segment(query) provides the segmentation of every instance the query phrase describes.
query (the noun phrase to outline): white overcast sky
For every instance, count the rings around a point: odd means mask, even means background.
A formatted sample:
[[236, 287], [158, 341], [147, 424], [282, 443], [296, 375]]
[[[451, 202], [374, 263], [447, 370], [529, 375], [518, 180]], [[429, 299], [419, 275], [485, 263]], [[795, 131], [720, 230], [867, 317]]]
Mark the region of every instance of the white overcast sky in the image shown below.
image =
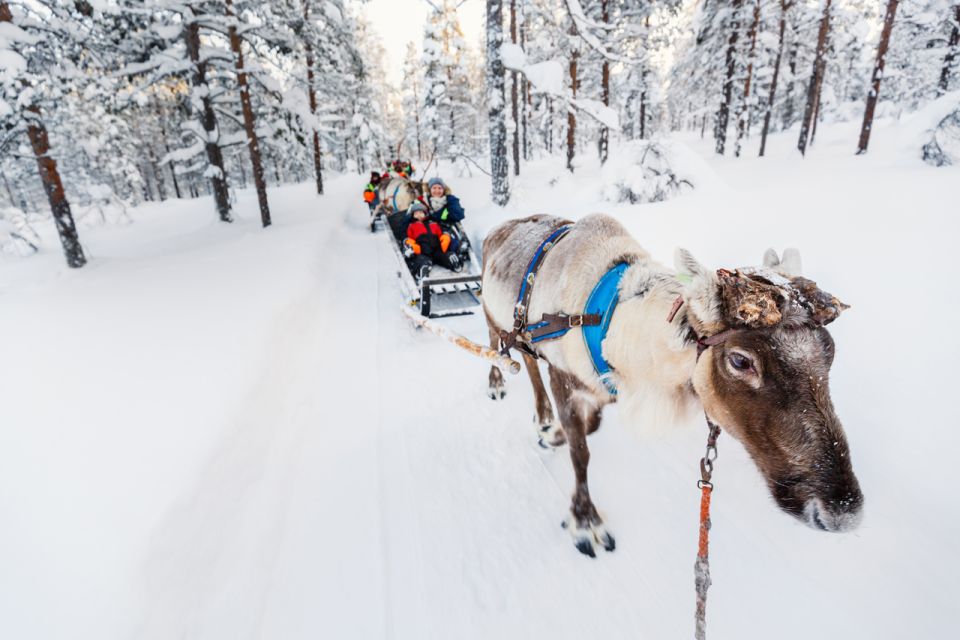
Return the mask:
[[[419, 52], [422, 48], [423, 29], [427, 14], [430, 8], [426, 0], [372, 0], [364, 5], [364, 11], [370, 20], [372, 27], [382, 36], [382, 43], [387, 52], [386, 61], [388, 80], [398, 86], [402, 78], [402, 69], [407, 43], [413, 40]], [[458, 10], [458, 14], [466, 43], [471, 47], [476, 47], [479, 40], [484, 18], [485, 2], [481, 0], [465, 0]]]

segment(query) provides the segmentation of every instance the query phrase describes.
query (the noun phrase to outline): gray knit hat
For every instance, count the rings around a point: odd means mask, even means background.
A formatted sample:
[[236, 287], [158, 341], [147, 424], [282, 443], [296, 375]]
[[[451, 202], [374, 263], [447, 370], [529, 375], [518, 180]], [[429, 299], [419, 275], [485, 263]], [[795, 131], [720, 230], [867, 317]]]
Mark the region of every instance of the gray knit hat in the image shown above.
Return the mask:
[[412, 214], [417, 211], [421, 211], [428, 212], [427, 208], [422, 202], [418, 201], [414, 201], [410, 206], [408, 210], [409, 213]]
[[428, 188], [432, 188], [435, 185], [439, 185], [445, 189], [448, 188], [447, 187], [443, 180], [439, 177], [432, 177], [428, 182]]

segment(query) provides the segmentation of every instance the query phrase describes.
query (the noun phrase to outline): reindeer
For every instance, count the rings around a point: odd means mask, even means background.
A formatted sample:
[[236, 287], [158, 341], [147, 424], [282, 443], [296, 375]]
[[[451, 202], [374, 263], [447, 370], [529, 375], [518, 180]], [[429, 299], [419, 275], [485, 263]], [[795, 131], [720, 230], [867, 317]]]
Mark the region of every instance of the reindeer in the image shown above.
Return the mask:
[[[702, 412], [743, 444], [759, 469], [780, 509], [814, 528], [831, 532], [855, 529], [862, 516], [863, 497], [852, 467], [846, 438], [829, 396], [828, 373], [834, 357], [834, 342], [825, 328], [846, 306], [799, 275], [799, 254], [789, 249], [781, 260], [772, 249], [764, 256], [764, 267], [732, 271], [704, 269], [686, 250], [676, 250], [676, 273], [656, 263], [615, 219], [595, 213], [574, 223], [544, 214], [506, 222], [490, 232], [483, 245], [482, 299], [493, 349], [516, 340], [535, 393], [536, 421], [542, 447], [568, 445], [577, 481], [565, 525], [580, 552], [595, 558], [595, 543], [612, 552], [616, 544], [591, 499], [586, 475], [590, 456], [586, 436], [600, 428], [602, 407], [616, 400], [626, 421], [662, 427], [688, 419], [692, 411]], [[518, 289], [533, 255], [547, 237], [565, 225], [572, 225], [564, 238], [555, 242], [540, 265], [526, 311], [530, 324], [557, 312], [580, 313], [597, 282], [616, 265], [624, 265], [601, 351], [611, 371], [602, 377], [578, 327], [559, 337], [532, 343], [528, 329], [513, 333]], [[496, 400], [505, 396], [503, 375], [495, 365], [489, 373], [489, 396]], [[535, 358], [546, 361], [558, 422]]]
[[[389, 226], [398, 240], [402, 239], [403, 233], [401, 225], [407, 210], [413, 202], [424, 195], [425, 189], [424, 184], [401, 176], [393, 176], [388, 180], [382, 181], [378, 188], [378, 195], [380, 203], [379, 208], [385, 216]], [[374, 216], [379, 215], [379, 211], [374, 213]]]

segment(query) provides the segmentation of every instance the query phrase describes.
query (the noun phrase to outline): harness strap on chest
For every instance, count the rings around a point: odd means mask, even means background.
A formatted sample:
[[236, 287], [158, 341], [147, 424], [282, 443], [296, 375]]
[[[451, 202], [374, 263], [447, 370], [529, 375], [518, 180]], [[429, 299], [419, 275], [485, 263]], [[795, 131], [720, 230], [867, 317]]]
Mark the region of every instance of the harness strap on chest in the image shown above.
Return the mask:
[[398, 209], [396, 199], [398, 193], [402, 186], [402, 183], [397, 185], [392, 196], [393, 211], [397, 213]]
[[602, 355], [602, 344], [606, 337], [614, 311], [619, 301], [619, 285], [624, 273], [629, 267], [628, 263], [617, 264], [603, 275], [594, 287], [581, 314], [544, 313], [539, 322], [527, 324], [527, 313], [537, 272], [548, 251], [570, 231], [569, 225], [557, 229], [544, 240], [529, 263], [522, 282], [514, 310], [514, 326], [512, 332], [500, 331], [502, 347], [501, 353], [507, 354], [511, 348], [515, 347], [534, 357], [539, 357], [532, 345], [542, 341], [561, 337], [574, 328], [581, 328], [585, 344], [597, 374], [610, 394], [616, 396], [616, 389], [611, 380], [612, 368]]
[[620, 263], [605, 273], [597, 283], [590, 295], [584, 309], [584, 313], [598, 316], [601, 320], [597, 324], [583, 326], [582, 333], [586, 347], [589, 353], [596, 372], [611, 395], [616, 395], [616, 388], [611, 379], [612, 368], [602, 355], [602, 344], [606, 337], [614, 311], [619, 301], [619, 285], [624, 273], [630, 266], [626, 263]]

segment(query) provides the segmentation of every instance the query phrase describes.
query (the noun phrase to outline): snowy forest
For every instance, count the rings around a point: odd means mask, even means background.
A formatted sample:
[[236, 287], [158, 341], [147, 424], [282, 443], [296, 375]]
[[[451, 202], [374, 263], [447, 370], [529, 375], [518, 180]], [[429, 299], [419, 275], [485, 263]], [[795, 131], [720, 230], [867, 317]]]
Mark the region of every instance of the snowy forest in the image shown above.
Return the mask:
[[[230, 223], [234, 189], [256, 188], [263, 226], [271, 224], [270, 186], [311, 180], [322, 195], [325, 171], [362, 173], [399, 154], [454, 162], [460, 173], [489, 172], [496, 203], [508, 202], [510, 177], [521, 175], [526, 161], [564, 153], [568, 170], [575, 173], [579, 155], [597, 155], [601, 163], [623, 144], [689, 130], [711, 138], [717, 155], [765, 154], [768, 134], [798, 128], [796, 147], [801, 155], [815, 143], [818, 123], [863, 120], [852, 150], [867, 153], [873, 118], [913, 112], [948, 95], [960, 85], [960, 5], [947, 0], [836, 1], [508, 0], [486, 3], [486, 39], [467, 47], [454, 0], [427, 1], [430, 13], [420, 43], [410, 42], [404, 54], [402, 83], [392, 87], [385, 79], [385, 51], [357, 4], [336, 0], [288, 2], [77, 2], [40, 0], [0, 3], [0, 123], [1, 216], [22, 252], [35, 244], [32, 223], [52, 211], [70, 266], [83, 266], [84, 258], [76, 221], [114, 223], [141, 202], [213, 196], [218, 219]], [[950, 108], [920, 151], [929, 162], [942, 165], [956, 160], [958, 114]]]
[[0, 638], [85, 639], [603, 639], [892, 640], [953, 636], [960, 519], [951, 459], [960, 448], [953, 364], [960, 359], [957, 247], [960, 215], [960, 0], [0, 0]]

